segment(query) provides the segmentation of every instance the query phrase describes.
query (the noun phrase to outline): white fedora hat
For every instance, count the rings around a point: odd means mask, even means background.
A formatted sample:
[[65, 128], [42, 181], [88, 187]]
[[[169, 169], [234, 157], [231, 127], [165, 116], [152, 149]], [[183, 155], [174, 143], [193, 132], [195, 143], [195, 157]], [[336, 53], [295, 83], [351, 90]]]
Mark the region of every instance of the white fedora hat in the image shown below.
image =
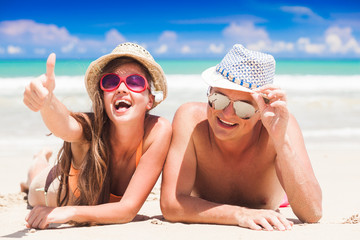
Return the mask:
[[275, 72], [275, 60], [271, 55], [247, 49], [239, 44], [235, 44], [218, 65], [205, 70], [202, 74], [203, 79], [209, 86], [242, 91], [250, 92], [254, 89], [269, 84], [273, 83]]

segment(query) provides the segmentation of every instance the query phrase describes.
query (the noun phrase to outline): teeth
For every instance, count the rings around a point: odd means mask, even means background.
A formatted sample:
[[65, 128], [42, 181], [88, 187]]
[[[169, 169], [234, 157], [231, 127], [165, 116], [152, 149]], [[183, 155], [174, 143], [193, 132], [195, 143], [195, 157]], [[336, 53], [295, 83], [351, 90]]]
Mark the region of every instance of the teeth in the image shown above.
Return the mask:
[[124, 103], [128, 105], [132, 105], [131, 104], [129, 101], [122, 99], [121, 100], [117, 100], [115, 103], [115, 105], [119, 105], [120, 103]]
[[115, 103], [115, 108], [118, 109], [123, 108], [127, 108], [131, 107], [131, 102], [127, 100], [122, 99], [120, 100], [116, 100]]
[[235, 125], [235, 123], [231, 123], [223, 120], [219, 118], [219, 120], [223, 123], [227, 125], [231, 125], [231, 126]]

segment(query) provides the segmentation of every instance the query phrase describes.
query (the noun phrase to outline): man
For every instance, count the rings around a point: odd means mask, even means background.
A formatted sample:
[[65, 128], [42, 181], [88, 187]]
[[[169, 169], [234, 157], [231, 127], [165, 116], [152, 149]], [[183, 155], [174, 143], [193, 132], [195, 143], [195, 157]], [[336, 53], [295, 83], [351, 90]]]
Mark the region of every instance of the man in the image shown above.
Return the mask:
[[210, 223], [236, 225], [256, 230], [287, 230], [292, 228], [293, 223], [276, 211], [287, 197], [294, 213], [301, 221], [311, 223], [317, 222], [322, 217], [321, 190], [313, 171], [304, 143], [301, 131], [294, 117], [289, 114], [286, 104], [286, 93], [279, 88], [272, 85], [275, 71], [275, 59], [270, 55], [249, 50], [240, 45], [235, 45], [218, 65], [205, 71], [202, 76], [210, 86], [208, 94], [208, 103], [188, 103], [181, 106], [176, 112], [173, 122], [173, 138], [164, 169], [161, 196], [161, 209], [166, 220], [194, 223]]

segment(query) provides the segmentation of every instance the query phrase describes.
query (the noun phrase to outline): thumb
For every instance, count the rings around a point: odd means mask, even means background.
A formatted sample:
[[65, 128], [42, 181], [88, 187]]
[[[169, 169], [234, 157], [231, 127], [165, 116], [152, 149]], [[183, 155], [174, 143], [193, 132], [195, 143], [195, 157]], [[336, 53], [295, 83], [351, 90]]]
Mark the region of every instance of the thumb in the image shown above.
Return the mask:
[[48, 90], [52, 92], [54, 90], [55, 86], [55, 75], [54, 71], [55, 67], [56, 57], [55, 53], [51, 53], [48, 58], [47, 60], [46, 67], [46, 79], [44, 83], [43, 84]]

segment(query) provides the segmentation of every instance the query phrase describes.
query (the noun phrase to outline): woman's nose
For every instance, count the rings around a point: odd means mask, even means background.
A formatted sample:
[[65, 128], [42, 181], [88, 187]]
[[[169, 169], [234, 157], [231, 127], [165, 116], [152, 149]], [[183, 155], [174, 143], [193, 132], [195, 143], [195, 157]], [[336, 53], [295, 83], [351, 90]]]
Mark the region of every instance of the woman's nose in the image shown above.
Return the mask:
[[129, 91], [127, 87], [124, 82], [121, 82], [117, 90], [119, 92], [128, 92]]

